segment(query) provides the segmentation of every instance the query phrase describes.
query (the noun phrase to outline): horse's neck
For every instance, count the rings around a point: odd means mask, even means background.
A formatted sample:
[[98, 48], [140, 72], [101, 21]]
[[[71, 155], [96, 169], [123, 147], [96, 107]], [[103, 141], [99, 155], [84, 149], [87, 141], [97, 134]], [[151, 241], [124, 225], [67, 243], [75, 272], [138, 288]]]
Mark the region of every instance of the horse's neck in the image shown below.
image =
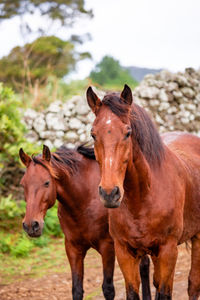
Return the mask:
[[138, 210], [141, 205], [142, 205], [143, 201], [146, 197], [148, 195], [151, 183], [151, 170], [149, 164], [140, 150], [139, 151], [138, 149], [136, 157], [132, 154], [130, 160], [128, 164], [127, 170], [124, 183], [125, 197], [125, 201], [135, 206], [138, 206]]
[[91, 197], [86, 197], [87, 193], [88, 185], [88, 179], [87, 181], [85, 170], [86, 172], [86, 166], [88, 170], [90, 168], [90, 164], [89, 163], [86, 165], [86, 160], [83, 156], [81, 160], [78, 164], [77, 167], [77, 171], [74, 171], [73, 174], [68, 173], [62, 174], [61, 179], [57, 181], [57, 198], [58, 200], [66, 209], [67, 210], [71, 212], [76, 212], [85, 206], [89, 202], [90, 198]]

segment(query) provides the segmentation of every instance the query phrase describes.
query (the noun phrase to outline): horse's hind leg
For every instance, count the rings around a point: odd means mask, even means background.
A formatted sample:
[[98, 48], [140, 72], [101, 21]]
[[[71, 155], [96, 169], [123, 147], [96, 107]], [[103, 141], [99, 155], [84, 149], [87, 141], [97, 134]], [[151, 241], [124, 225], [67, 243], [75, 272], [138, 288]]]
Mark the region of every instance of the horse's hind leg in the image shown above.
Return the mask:
[[200, 233], [199, 233], [191, 239], [192, 243], [192, 251], [191, 266], [190, 275], [189, 273], [188, 288], [189, 300], [197, 300], [200, 295]]
[[83, 263], [85, 255], [87, 250], [79, 247], [76, 247], [70, 243], [65, 240], [65, 245], [66, 251], [69, 261], [71, 267], [72, 279], [72, 294], [73, 300], [82, 300], [83, 298], [84, 291], [83, 288], [83, 276], [84, 270]]
[[103, 281], [102, 288], [104, 296], [106, 300], [113, 300], [115, 296], [115, 291], [113, 283], [114, 266], [115, 262], [115, 256], [114, 245], [112, 241], [110, 240], [105, 240], [107, 241], [102, 241], [100, 244], [99, 253], [100, 253], [102, 257], [103, 269]]
[[142, 258], [140, 264], [140, 273], [142, 285], [142, 296], [143, 300], [151, 300], [151, 294], [149, 278], [149, 273], [150, 261], [148, 256], [146, 255], [143, 257]]

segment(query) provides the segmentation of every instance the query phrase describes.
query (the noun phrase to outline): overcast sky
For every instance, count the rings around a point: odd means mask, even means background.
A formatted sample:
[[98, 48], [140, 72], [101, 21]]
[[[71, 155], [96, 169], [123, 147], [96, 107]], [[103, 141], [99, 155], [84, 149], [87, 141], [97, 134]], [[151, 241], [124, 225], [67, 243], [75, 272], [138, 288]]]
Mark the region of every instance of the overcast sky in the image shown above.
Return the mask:
[[[56, 34], [63, 38], [67, 38], [71, 33], [82, 34], [88, 32], [92, 35], [92, 40], [84, 44], [81, 50], [91, 52], [93, 59], [91, 62], [87, 61], [80, 63], [75, 78], [82, 78], [86, 77], [93, 66], [106, 54], [111, 55], [120, 61], [123, 66], [138, 66], [154, 68], [166, 68], [173, 71], [182, 71], [186, 67], [200, 68], [200, 0], [97, 0], [86, 0], [86, 4], [87, 8], [92, 8], [94, 13], [94, 18], [89, 20], [79, 20], [73, 30], [68, 29], [56, 31]], [[6, 55], [15, 45], [22, 45], [23, 41], [19, 35], [18, 26], [19, 22], [16, 18], [12, 20], [5, 22], [0, 26], [0, 56]], [[38, 19], [36, 16], [32, 21], [33, 25], [38, 23]]]

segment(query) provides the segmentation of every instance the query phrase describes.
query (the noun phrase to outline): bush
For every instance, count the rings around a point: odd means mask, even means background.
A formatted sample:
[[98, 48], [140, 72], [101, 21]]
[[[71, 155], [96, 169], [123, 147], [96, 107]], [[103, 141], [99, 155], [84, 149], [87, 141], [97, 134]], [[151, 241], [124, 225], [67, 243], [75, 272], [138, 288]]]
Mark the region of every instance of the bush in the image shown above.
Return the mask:
[[50, 209], [48, 210], [45, 218], [44, 233], [50, 236], [58, 237], [62, 236], [62, 232], [57, 215], [57, 204]]
[[16, 201], [13, 199], [11, 194], [7, 197], [1, 197], [0, 202], [0, 220], [6, 220], [15, 218], [23, 215], [24, 211], [24, 210], [22, 207], [22, 206], [17, 205]]
[[18, 238], [17, 242], [10, 248], [10, 251], [11, 255], [18, 257], [23, 257], [28, 256], [29, 252], [33, 249], [34, 245], [32, 241], [26, 237], [25, 238], [24, 234]]
[[1, 140], [0, 147], [0, 168], [4, 167], [6, 164], [19, 163], [19, 158], [18, 153], [20, 147], [24, 147], [27, 152], [33, 152], [40, 148], [35, 146], [30, 143], [28, 143], [24, 137], [26, 132], [26, 128], [22, 121], [22, 116], [20, 111], [21, 105], [19, 100], [13, 92], [11, 88], [6, 87], [0, 82], [0, 142]]

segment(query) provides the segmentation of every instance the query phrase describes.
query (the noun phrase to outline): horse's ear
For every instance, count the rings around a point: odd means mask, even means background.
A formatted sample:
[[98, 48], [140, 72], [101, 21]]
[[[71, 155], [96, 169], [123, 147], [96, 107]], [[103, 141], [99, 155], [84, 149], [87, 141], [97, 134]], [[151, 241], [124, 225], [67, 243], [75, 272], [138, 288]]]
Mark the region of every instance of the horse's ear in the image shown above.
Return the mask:
[[43, 145], [43, 160], [45, 160], [49, 162], [51, 158], [51, 153], [48, 147], [49, 146]]
[[87, 90], [86, 94], [87, 98], [88, 105], [89, 105], [92, 110], [95, 114], [96, 115], [101, 105], [101, 101], [98, 97], [94, 92], [90, 86]]
[[120, 96], [125, 103], [129, 105], [131, 105], [133, 101], [132, 91], [131, 90], [129, 86], [125, 84], [124, 87], [123, 91], [122, 91]]
[[24, 152], [22, 148], [20, 148], [19, 153], [20, 158], [23, 164], [27, 167], [28, 167], [31, 161], [31, 157]]

